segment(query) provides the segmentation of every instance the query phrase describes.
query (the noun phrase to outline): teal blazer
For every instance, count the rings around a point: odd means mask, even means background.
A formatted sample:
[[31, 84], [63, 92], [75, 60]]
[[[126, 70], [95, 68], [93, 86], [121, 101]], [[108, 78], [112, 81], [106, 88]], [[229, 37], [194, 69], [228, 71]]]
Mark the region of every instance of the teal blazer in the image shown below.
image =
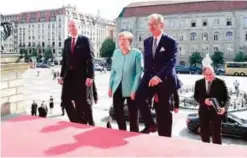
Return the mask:
[[113, 95], [121, 82], [122, 84], [122, 96], [125, 97], [130, 97], [132, 91], [133, 92], [135, 93], [140, 83], [141, 77], [143, 70], [143, 62], [142, 55], [141, 51], [135, 48], [132, 48], [128, 54], [124, 55], [121, 51], [120, 49], [116, 49], [113, 54], [111, 71], [109, 87], [112, 91]]

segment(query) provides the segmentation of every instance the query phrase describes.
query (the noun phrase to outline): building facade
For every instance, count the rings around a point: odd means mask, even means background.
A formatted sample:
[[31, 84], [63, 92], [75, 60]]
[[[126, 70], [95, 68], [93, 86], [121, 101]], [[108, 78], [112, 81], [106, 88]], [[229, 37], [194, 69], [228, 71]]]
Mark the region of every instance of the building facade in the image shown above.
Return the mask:
[[18, 53], [22, 49], [26, 49], [30, 53], [32, 53], [33, 49], [36, 49], [38, 54], [43, 54], [46, 49], [51, 49], [55, 56], [61, 56], [63, 45], [64, 40], [69, 36], [68, 29], [68, 23], [69, 19], [75, 19], [78, 24], [80, 33], [90, 38], [92, 42], [93, 46], [95, 50], [95, 56], [99, 58], [99, 49], [103, 41], [108, 37], [113, 38], [111, 32], [115, 29], [115, 25], [114, 21], [107, 20], [102, 18], [98, 15], [96, 16], [79, 12], [75, 7], [69, 6], [48, 10], [25, 12], [15, 15], [4, 15], [4, 20], [16, 23], [15, 24], [15, 30], [13, 35], [5, 41], [4, 45], [9, 53]]
[[157, 13], [164, 15], [165, 23], [164, 33], [168, 34], [176, 39], [178, 43], [178, 63], [188, 63], [189, 57], [193, 52], [200, 52], [203, 58], [208, 52], [211, 56], [216, 51], [220, 51], [224, 53], [225, 61], [233, 60], [234, 57], [237, 52], [242, 51], [247, 52], [247, 2], [243, 1], [206, 1], [184, 2], [168, 2], [164, 1], [162, 2], [132, 3], [123, 9], [117, 20], [117, 32], [120, 32], [124, 30], [128, 30], [132, 32], [134, 36], [133, 46], [143, 50], [143, 40], [151, 35], [148, 30], [148, 14]]

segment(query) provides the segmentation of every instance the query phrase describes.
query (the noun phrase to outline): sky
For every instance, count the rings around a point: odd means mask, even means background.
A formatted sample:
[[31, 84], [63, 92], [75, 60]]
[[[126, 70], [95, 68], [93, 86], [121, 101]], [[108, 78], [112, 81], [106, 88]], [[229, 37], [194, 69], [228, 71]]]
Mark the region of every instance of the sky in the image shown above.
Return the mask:
[[[100, 16], [108, 19], [111, 20], [116, 18], [124, 7], [133, 2], [145, 1], [149, 1], [147, 0], [0, 0], [0, 14], [11, 14], [29, 11], [41, 10], [48, 9], [52, 9], [61, 7], [64, 5], [72, 4], [70, 5], [76, 5], [77, 8], [79, 12], [88, 13], [95, 15], [96, 15], [98, 10], [99, 10], [100, 14]], [[150, 0], [153, 1], [155, 0]]]

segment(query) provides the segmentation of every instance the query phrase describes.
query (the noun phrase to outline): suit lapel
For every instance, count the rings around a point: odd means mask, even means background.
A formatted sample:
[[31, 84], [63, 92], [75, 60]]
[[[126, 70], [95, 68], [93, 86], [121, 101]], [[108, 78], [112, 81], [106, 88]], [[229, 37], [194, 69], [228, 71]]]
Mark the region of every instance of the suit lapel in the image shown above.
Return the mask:
[[202, 83], [202, 87], [205, 94], [208, 95], [207, 92], [206, 83], [205, 78], [203, 78]]
[[149, 45], [150, 45], [148, 52], [149, 52], [150, 59], [153, 61], [154, 60], [153, 57], [153, 50], [152, 52], [153, 46], [153, 38], [151, 37], [149, 41]]
[[80, 38], [79, 34], [78, 36], [75, 44], [75, 49], [76, 49]]
[[213, 91], [211, 90], [215, 87], [212, 86], [215, 86], [215, 80], [217, 79], [214, 79], [211, 84], [210, 90], [209, 93], [210, 97]]
[[68, 41], [68, 47], [67, 45], [69, 55], [71, 55], [71, 36]]
[[154, 58], [155, 60], [157, 56], [157, 53], [160, 53], [160, 50], [163, 45], [164, 40], [163, 42], [164, 38], [164, 34], [162, 34], [161, 38], [156, 49], [155, 55]]

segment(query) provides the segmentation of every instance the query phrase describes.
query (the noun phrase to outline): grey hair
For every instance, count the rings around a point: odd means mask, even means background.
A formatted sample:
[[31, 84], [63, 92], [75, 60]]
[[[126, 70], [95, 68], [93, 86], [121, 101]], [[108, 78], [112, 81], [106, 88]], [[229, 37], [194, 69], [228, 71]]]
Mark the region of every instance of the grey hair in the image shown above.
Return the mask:
[[150, 21], [152, 19], [158, 20], [160, 23], [164, 24], [164, 18], [161, 14], [157, 14], [155, 13], [148, 16], [148, 21]]
[[203, 72], [203, 73], [208, 69], [210, 69], [214, 74], [214, 68], [210, 65], [206, 65], [208, 66], [204, 66], [202, 70]]
[[133, 40], [133, 34], [131, 32], [127, 31], [122, 31], [124, 32], [120, 32], [118, 35], [118, 38], [123, 37], [127, 37], [130, 43], [131, 44]]

